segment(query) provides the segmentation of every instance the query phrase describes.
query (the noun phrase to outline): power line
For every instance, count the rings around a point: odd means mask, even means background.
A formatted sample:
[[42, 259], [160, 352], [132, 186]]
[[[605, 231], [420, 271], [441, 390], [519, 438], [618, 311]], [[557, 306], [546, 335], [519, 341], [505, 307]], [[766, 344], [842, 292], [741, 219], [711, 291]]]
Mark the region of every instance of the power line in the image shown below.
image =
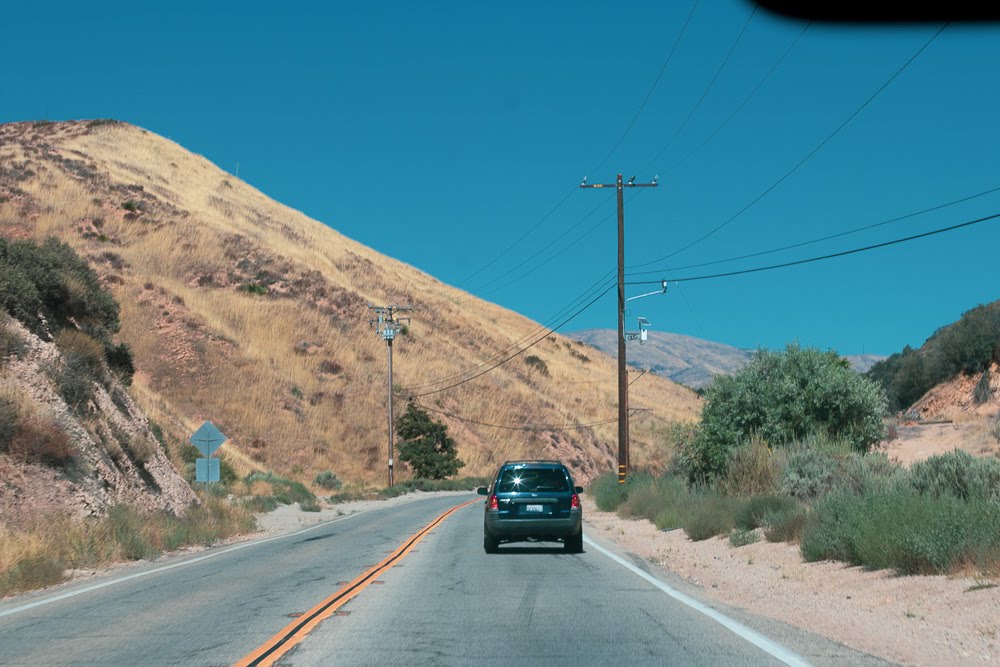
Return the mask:
[[[621, 136], [612, 148], [590, 173], [596, 173], [618, 149], [628, 135], [651, 98], [659, 82], [672, 59], [677, 48], [682, 38], [686, 32], [700, 0], [695, 1], [672, 47], [659, 70], [645, 97]], [[492, 266], [522, 242], [537, 229], [558, 210], [559, 210], [578, 188], [575, 187], [569, 191], [543, 216], [531, 227], [500, 253], [484, 265], [457, 283], [456, 286], [464, 285], [473, 278]]]
[[716, 260], [687, 265], [661, 270], [652, 270], [633, 272], [627, 274], [633, 276], [658, 274], [667, 271], [676, 271], [715, 265], [772, 254], [846, 236], [875, 228], [953, 206], [962, 203], [1000, 191], [999, 186], [981, 192], [948, 202], [849, 230], [809, 240], [762, 251]]
[[[734, 276], [766, 271], [794, 266], [836, 258], [899, 244], [944, 233], [967, 227], [1000, 218], [1000, 212], [970, 221], [898, 239], [826, 255], [761, 267], [723, 273], [678, 278], [668, 281], [678, 283]], [[662, 281], [639, 281], [627, 282], [628, 285], [659, 285]]]
[[480, 268], [459, 282], [456, 286], [461, 286], [497, 262], [538, 228], [564, 204], [577, 189], [573, 188], [551, 209], [543, 217], [503, 251]]
[[546, 251], [578, 227], [608, 202], [602, 201], [579, 220], [546, 245], [524, 260], [510, 269], [489, 281], [471, 289], [474, 291], [478, 291], [507, 276], [531, 261]]
[[446, 411], [436, 409], [422, 404], [416, 401], [412, 401], [422, 409], [464, 422], [470, 423], [482, 426], [507, 430], [526, 431], [562, 431], [577, 430], [617, 422], [617, 418], [594, 422], [572, 425], [515, 425], [499, 424], [482, 421], [460, 416]]
[[667, 149], [676, 139], [686, 126], [711, 90], [744, 35], [757, 11], [757, 6], [754, 7], [730, 48], [725, 57], [696, 103], [692, 108], [683, 122], [669, 139], [643, 169], [644, 171], [654, 164]]
[[[660, 173], [665, 175], [671, 172], [685, 162], [714, 138], [745, 106], [756, 94], [764, 84], [778, 68], [812, 25], [810, 20], [802, 29], [764, 76], [726, 119], [709, 135], [698, 145], [691, 150], [682, 158]], [[646, 167], [651, 166], [652, 162]]]
[[523, 353], [536, 345], [543, 340], [550, 334], [554, 332], [575, 318], [588, 309], [601, 298], [615, 287], [614, 283], [602, 291], [594, 298], [585, 305], [556, 326], [550, 328], [530, 344], [507, 356], [498, 362], [468, 378], [436, 390], [413, 394], [411, 398], [419, 398], [428, 395], [442, 392], [473, 380], [491, 371]]
[[592, 296], [614, 273], [613, 269], [604, 274], [581, 294], [534, 329], [484, 361], [469, 368], [459, 372], [410, 386], [410, 390], [418, 390], [450, 382], [456, 379], [477, 371], [500, 359], [510, 351], [517, 349], [527, 341], [533, 338], [541, 331], [546, 331], [545, 336], [552, 332], [548, 329], [549, 325], [555, 322], [567, 312]]
[[[482, 293], [483, 296], [488, 296], [517, 282], [527, 277], [533, 273], [559, 257], [576, 245], [595, 231], [605, 222], [612, 218], [615, 213], [610, 213], [600, 219], [579, 236], [564, 247], [530, 269], [501, 285], [497, 286], [490, 290]], [[644, 191], [641, 190], [630, 194], [626, 202], [631, 202]], [[567, 231], [567, 233], [579, 226], [579, 222], [574, 227]], [[554, 243], [546, 248], [551, 247]]]
[[670, 258], [685, 251], [707, 239], [725, 227], [752, 207], [775, 189], [817, 153], [834, 137], [838, 134], [856, 117], [908, 67], [947, 27], [950, 23], [945, 23], [899, 68], [832, 132], [828, 135], [798, 162], [776, 181], [737, 212], [705, 234], [694, 241], [667, 255], [635, 266], [637, 268], [650, 265]]
[[699, 0], [696, 0], [691, 9], [680, 31], [650, 88], [635, 114], [623, 133], [616, 143], [612, 148], [596, 167], [592, 169], [589, 173], [594, 174], [598, 172], [618, 149], [631, 130], [650, 99], [660, 80], [664, 72], [671, 61], [680, 42], [687, 30], [693, 16], [699, 4]]

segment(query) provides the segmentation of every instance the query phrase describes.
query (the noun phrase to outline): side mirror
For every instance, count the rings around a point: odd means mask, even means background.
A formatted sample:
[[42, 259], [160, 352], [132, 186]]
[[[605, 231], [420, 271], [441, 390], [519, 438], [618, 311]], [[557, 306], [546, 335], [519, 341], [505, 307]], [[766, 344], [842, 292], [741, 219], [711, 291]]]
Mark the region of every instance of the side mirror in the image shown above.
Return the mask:
[[575, 493], [580, 494], [584, 492], [584, 488], [581, 486], [577, 486], [574, 488], [575, 492]]
[[487, 487], [478, 487], [477, 490], [478, 495], [487, 495], [488, 492]]

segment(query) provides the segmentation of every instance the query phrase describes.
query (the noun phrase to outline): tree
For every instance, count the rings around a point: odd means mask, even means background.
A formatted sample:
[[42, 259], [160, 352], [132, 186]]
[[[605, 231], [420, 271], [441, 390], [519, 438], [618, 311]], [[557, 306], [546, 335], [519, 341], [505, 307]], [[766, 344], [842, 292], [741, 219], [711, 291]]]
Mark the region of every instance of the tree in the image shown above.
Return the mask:
[[440, 422], [432, 420], [426, 411], [413, 403], [409, 403], [405, 414], [397, 421], [396, 430], [400, 440], [398, 444], [399, 459], [407, 464], [417, 478], [434, 479], [443, 479], [457, 473], [458, 469], [466, 465], [458, 458], [455, 441], [447, 434], [447, 426]]
[[853, 372], [847, 362], [833, 351], [825, 352], [790, 344], [783, 352], [756, 351], [747, 365], [735, 375], [718, 377], [706, 391], [701, 423], [697, 435], [681, 453], [678, 463], [693, 482], [708, 481], [724, 472], [731, 452], [755, 436], [772, 446], [783, 446], [818, 433], [842, 440], [858, 451], [864, 452], [883, 437], [884, 428], [881, 420], [886, 408], [886, 399], [880, 385]]

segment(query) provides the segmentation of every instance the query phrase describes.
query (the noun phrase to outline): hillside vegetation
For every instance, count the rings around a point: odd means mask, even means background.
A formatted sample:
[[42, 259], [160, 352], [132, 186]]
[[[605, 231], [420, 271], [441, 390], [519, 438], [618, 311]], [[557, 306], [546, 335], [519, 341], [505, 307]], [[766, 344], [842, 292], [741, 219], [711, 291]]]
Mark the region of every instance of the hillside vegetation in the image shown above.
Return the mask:
[[[407, 304], [417, 307], [409, 333], [395, 343], [395, 378], [400, 391], [453, 376], [481, 364], [539, 330], [534, 322], [449, 286], [412, 267], [386, 257], [279, 203], [170, 141], [136, 127], [112, 121], [21, 123], [0, 126], [0, 237], [42, 239], [54, 235], [84, 256], [121, 305], [119, 339], [129, 346], [136, 366], [131, 388], [142, 408], [174, 438], [182, 442], [206, 418], [231, 438], [221, 453], [242, 477], [255, 470], [273, 470], [311, 486], [317, 473], [331, 471], [349, 485], [378, 484], [385, 476], [385, 344], [369, 329], [367, 304]], [[461, 387], [420, 399], [448, 425], [467, 475], [488, 475], [502, 459], [522, 457], [564, 458], [584, 480], [610, 468], [614, 460], [615, 424], [564, 430], [509, 430], [482, 424], [571, 426], [612, 420], [616, 413], [615, 367], [609, 357], [553, 334], [520, 357]], [[652, 376], [632, 391], [633, 456], [636, 463], [665, 461], [660, 435], [671, 423], [695, 420], [700, 405], [694, 393]]]
[[907, 468], [879, 451], [871, 451], [882, 436], [885, 399], [880, 386], [854, 373], [838, 355], [791, 346], [782, 352], [756, 352], [747, 367], [731, 377], [717, 377], [706, 393], [701, 424], [675, 432], [680, 452], [672, 467], [659, 474], [634, 474], [623, 487], [611, 474], [597, 478], [591, 486], [598, 508], [653, 521], [659, 529], [682, 528], [692, 541], [724, 535], [735, 549], [763, 539], [797, 543], [806, 561], [834, 559], [871, 568], [891, 568], [903, 574], [952, 573], [970, 569], [991, 575], [1000, 574], [1000, 461], [958, 450], [932, 456]]
[[935, 386], [960, 374], [970, 376], [978, 374], [982, 386], [976, 399], [981, 404], [989, 399], [990, 365], [1000, 362], [1000, 300], [968, 310], [958, 321], [939, 329], [918, 349], [907, 347], [872, 367], [867, 375], [884, 386], [891, 411], [906, 410]]

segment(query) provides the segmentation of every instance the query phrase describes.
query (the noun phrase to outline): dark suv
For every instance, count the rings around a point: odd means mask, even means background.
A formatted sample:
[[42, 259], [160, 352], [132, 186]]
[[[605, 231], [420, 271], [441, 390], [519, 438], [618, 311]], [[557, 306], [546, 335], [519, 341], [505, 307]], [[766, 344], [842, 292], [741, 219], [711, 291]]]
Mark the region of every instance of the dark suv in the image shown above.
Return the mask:
[[575, 486], [567, 467], [558, 461], [507, 461], [500, 467], [490, 487], [479, 487], [478, 494], [486, 495], [484, 527], [484, 548], [487, 553], [496, 553], [501, 542], [511, 542], [532, 540], [545, 541], [563, 541], [565, 551], [579, 554], [583, 549], [582, 511], [579, 499], [583, 487]]

